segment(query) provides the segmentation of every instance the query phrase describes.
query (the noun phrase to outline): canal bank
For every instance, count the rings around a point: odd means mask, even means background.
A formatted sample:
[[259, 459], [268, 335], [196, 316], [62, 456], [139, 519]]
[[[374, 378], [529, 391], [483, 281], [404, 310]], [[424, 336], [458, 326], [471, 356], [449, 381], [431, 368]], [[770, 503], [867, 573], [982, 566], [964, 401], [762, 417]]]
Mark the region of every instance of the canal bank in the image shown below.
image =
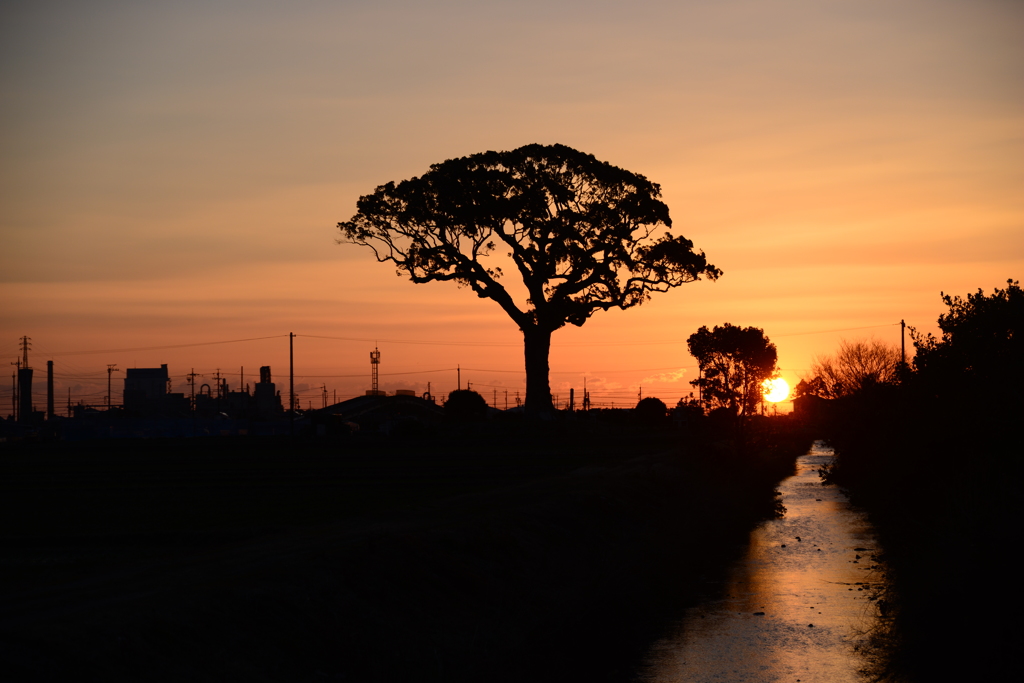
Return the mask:
[[647, 665], [638, 680], [646, 683], [796, 681], [807, 683], [856, 683], [863, 680], [862, 672], [870, 668], [870, 637], [877, 627], [877, 599], [884, 575], [876, 560], [881, 551], [865, 514], [851, 506], [847, 497], [837, 487], [823, 485], [818, 472], [832, 462], [833, 451], [818, 441], [810, 452], [797, 459], [797, 472], [779, 486], [786, 512], [781, 518], [764, 521], [751, 532], [748, 549], [722, 582], [710, 585], [708, 599], [689, 609], [671, 634], [656, 643], [649, 654]]
[[[467, 434], [412, 453], [400, 445], [338, 455], [337, 445], [309, 443], [281, 458], [279, 443], [265, 453], [201, 454], [203, 446], [190, 441], [188, 458], [173, 451], [150, 462], [133, 455], [76, 454], [70, 459], [39, 457], [22, 461], [4, 500], [39, 510], [63, 500], [67, 519], [45, 525], [36, 517], [7, 518], [7, 548], [0, 657], [15, 680], [48, 680], [73, 673], [79, 680], [194, 680], [499, 681], [629, 680], [646, 645], [672, 615], [740, 551], [751, 526], [775, 509], [774, 484], [790, 472], [799, 448], [785, 429], [749, 434], [742, 452], [720, 442], [679, 450], [677, 436], [597, 426], [578, 433], [544, 434], [528, 444], [514, 434]], [[106, 518], [88, 521], [96, 506], [107, 506]]]

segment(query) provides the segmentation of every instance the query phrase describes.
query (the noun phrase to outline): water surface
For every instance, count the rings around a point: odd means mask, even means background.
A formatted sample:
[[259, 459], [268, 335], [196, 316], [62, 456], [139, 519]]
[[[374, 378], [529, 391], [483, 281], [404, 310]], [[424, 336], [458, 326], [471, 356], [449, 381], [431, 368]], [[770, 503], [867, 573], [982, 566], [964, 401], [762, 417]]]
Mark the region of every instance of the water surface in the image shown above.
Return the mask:
[[841, 683], [865, 680], [859, 672], [866, 666], [862, 649], [875, 615], [872, 588], [881, 578], [871, 557], [879, 551], [865, 516], [850, 506], [845, 496], [834, 486], [822, 486], [817, 470], [832, 459], [832, 451], [817, 442], [810, 452], [797, 460], [797, 473], [779, 485], [787, 511], [783, 518], [766, 522], [752, 532], [746, 556], [735, 565], [714, 598], [686, 612], [674, 634], [654, 644], [639, 681], [661, 683], [726, 681], [736, 683], [770, 681]]

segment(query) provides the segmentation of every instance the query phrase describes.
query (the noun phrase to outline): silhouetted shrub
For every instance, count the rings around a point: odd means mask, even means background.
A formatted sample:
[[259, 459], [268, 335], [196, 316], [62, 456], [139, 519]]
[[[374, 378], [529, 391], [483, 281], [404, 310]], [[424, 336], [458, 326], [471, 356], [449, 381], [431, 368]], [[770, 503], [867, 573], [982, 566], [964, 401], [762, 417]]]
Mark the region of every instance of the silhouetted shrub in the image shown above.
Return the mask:
[[459, 421], [483, 421], [487, 416], [488, 406], [483, 396], [473, 390], [457, 390], [450, 393], [444, 405], [445, 414], [448, 419]]
[[704, 418], [704, 409], [698, 401], [691, 399], [680, 399], [674, 408], [671, 412], [673, 420], [680, 426], [694, 426]]
[[724, 432], [732, 431], [738, 428], [740, 423], [736, 408], [724, 407], [712, 409], [708, 414], [708, 420], [712, 430]]
[[649, 426], [660, 426], [666, 424], [668, 408], [664, 402], [657, 398], [649, 397], [640, 400], [634, 409], [634, 416], [639, 423]]

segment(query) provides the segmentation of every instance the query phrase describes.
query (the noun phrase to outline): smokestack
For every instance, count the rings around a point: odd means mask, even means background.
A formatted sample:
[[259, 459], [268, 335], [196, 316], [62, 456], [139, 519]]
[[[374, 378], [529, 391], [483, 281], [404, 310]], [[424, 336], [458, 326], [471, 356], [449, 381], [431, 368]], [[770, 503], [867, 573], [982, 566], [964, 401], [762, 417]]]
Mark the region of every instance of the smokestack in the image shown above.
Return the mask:
[[53, 361], [48, 359], [47, 364], [47, 420], [53, 420], [55, 416], [54, 402]]
[[32, 385], [33, 369], [22, 367], [17, 370], [18, 378], [19, 408], [19, 419], [24, 425], [32, 421]]

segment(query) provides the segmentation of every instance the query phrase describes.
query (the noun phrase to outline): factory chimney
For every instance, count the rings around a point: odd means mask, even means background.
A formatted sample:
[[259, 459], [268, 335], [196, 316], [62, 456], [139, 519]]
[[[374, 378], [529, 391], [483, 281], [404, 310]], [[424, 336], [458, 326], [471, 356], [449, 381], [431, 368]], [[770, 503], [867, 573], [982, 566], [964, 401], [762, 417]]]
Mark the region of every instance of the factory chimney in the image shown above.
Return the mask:
[[53, 361], [48, 359], [47, 364], [47, 420], [53, 420], [55, 416], [54, 397], [54, 384]]

